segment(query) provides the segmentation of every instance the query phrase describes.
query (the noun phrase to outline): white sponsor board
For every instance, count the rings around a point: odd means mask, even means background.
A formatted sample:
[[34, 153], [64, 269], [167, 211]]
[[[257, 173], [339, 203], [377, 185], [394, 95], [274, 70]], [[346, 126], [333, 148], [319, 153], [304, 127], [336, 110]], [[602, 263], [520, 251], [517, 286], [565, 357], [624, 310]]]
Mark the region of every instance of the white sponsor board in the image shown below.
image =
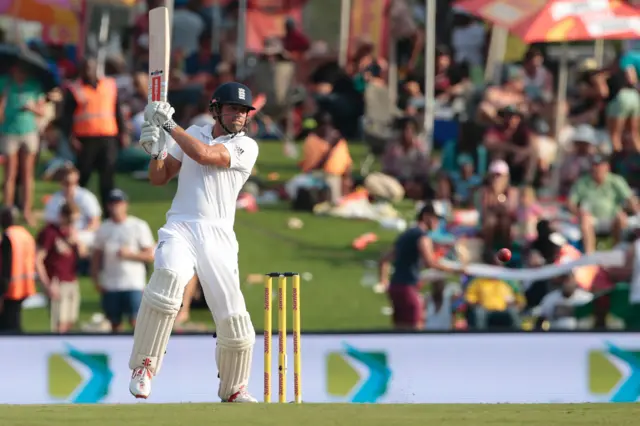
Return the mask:
[[[523, 333], [519, 334], [471, 334], [457, 335], [433, 334], [302, 335], [302, 391], [304, 402], [446, 403], [536, 403], [559, 402], [625, 402], [638, 400], [640, 376], [640, 333]], [[0, 403], [19, 404], [76, 403], [137, 403], [128, 392], [130, 374], [128, 362], [132, 341], [131, 336], [48, 336], [44, 337], [0, 337]], [[144, 403], [217, 402], [218, 381], [214, 358], [215, 340], [210, 336], [174, 336], [170, 342], [161, 373], [154, 379], [152, 395]], [[262, 338], [257, 338], [250, 390], [257, 398], [262, 399]], [[289, 396], [292, 400], [293, 357], [289, 354]], [[277, 373], [277, 342], [274, 337], [272, 372]], [[277, 379], [274, 375], [272, 400], [277, 401]]]

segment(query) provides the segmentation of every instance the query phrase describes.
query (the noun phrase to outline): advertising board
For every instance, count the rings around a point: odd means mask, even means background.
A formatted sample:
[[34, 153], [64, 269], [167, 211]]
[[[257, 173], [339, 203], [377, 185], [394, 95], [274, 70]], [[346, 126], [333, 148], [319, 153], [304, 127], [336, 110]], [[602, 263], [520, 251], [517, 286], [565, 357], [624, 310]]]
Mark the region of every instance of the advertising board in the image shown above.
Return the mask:
[[[438, 334], [302, 335], [302, 392], [304, 402], [409, 403], [543, 403], [566, 402], [637, 402], [640, 392], [640, 333], [506, 333], [452, 335]], [[47, 336], [43, 337], [0, 337], [0, 403], [19, 404], [76, 403], [138, 403], [128, 392], [130, 373], [128, 362], [132, 336]], [[215, 359], [215, 339], [204, 336], [172, 336], [160, 374], [154, 379], [152, 395], [145, 403], [217, 402], [218, 383]], [[258, 335], [249, 392], [262, 399], [262, 339]], [[272, 400], [277, 400], [277, 386], [274, 386]], [[277, 372], [277, 355], [271, 370]], [[292, 380], [291, 364], [288, 379]], [[278, 347], [274, 337], [273, 348]]]

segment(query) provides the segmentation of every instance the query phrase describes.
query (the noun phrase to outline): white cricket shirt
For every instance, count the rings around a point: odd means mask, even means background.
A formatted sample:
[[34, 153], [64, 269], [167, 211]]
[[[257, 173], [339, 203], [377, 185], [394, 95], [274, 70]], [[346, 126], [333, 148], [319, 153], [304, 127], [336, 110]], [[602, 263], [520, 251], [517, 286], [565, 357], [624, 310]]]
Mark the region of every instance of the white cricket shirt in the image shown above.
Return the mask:
[[174, 144], [169, 149], [169, 154], [182, 163], [178, 177], [178, 187], [170, 209], [167, 214], [167, 221], [209, 221], [223, 224], [227, 222], [232, 227], [235, 218], [236, 204], [239, 193], [249, 177], [257, 159], [259, 149], [256, 141], [242, 133], [232, 136], [228, 135], [219, 137], [214, 140], [212, 136], [212, 124], [203, 126], [191, 126], [185, 131], [208, 145], [223, 144], [229, 152], [231, 160], [229, 168], [206, 165], [201, 165], [186, 155], [175, 141], [170, 141]]

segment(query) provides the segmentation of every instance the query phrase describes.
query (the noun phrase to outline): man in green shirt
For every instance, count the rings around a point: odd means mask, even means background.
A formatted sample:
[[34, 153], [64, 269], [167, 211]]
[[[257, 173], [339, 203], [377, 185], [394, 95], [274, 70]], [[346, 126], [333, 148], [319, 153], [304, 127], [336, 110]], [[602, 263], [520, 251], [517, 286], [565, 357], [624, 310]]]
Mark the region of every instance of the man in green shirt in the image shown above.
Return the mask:
[[19, 65], [12, 67], [7, 75], [0, 76], [0, 153], [6, 157], [4, 188], [4, 205], [13, 206], [15, 202], [17, 175], [19, 170], [23, 173], [22, 180], [22, 199], [24, 203], [24, 218], [29, 224], [33, 224], [32, 211], [32, 196], [34, 185], [34, 175], [35, 159], [39, 148], [40, 140], [36, 118], [44, 114], [45, 94], [42, 86], [39, 81], [28, 74]]
[[595, 251], [596, 245], [596, 232], [612, 232], [616, 244], [621, 241], [622, 233], [626, 226], [627, 218], [624, 208], [629, 208], [635, 213], [640, 212], [638, 202], [628, 184], [621, 176], [611, 173], [608, 159], [601, 155], [595, 155], [592, 159], [591, 173], [580, 178], [575, 182], [570, 191], [568, 205], [570, 211], [578, 216], [582, 233], [584, 246], [587, 253]]

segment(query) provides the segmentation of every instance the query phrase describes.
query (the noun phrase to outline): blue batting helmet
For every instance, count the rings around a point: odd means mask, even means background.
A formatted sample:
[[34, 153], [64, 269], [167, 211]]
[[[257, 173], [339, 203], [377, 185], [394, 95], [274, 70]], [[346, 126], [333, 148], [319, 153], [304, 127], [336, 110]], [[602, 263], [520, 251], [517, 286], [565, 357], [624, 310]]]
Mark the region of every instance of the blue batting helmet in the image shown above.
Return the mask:
[[237, 82], [229, 82], [221, 85], [214, 92], [210, 102], [210, 109], [212, 110], [217, 105], [233, 104], [247, 107], [250, 111], [255, 109], [252, 105], [252, 91], [246, 86]]

